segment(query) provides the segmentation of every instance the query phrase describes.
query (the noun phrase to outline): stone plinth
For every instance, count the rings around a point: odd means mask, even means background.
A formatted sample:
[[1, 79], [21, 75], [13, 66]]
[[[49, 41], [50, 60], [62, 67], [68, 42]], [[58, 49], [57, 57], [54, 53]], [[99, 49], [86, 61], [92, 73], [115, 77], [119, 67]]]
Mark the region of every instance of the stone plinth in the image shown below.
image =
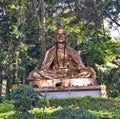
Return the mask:
[[81, 86], [77, 87], [71, 86], [73, 87], [68, 87], [62, 90], [57, 88], [37, 88], [33, 89], [40, 92], [40, 93], [48, 98], [63, 98], [78, 97], [90, 96], [97, 97], [104, 97], [108, 96], [106, 94], [106, 86], [104, 85], [99, 85], [95, 86]]
[[[48, 99], [49, 98], [61, 98], [78, 97], [88, 96], [99, 97], [105, 97], [107, 96], [106, 91], [106, 86], [104, 85], [98, 85], [98, 83], [96, 79], [84, 78], [75, 78], [73, 79], [68, 79], [60, 80], [62, 79], [52, 80], [43, 80], [45, 79], [41, 80], [39, 79], [33, 80], [29, 80], [29, 85], [31, 85], [34, 89], [35, 90], [39, 91], [42, 95], [46, 95]], [[61, 82], [61, 85], [56, 87], [57, 82], [58, 83]]]
[[60, 79], [50, 80], [51, 79], [46, 80], [42, 79], [44, 80], [36, 79], [35, 80], [33, 79], [29, 80], [29, 83], [32, 87], [37, 88], [56, 87], [56, 83], [63, 82], [65, 86], [65, 87], [74, 86], [92, 86], [97, 85], [97, 80], [96, 79], [86, 78], [74, 78], [72, 79], [63, 79], [65, 80]]

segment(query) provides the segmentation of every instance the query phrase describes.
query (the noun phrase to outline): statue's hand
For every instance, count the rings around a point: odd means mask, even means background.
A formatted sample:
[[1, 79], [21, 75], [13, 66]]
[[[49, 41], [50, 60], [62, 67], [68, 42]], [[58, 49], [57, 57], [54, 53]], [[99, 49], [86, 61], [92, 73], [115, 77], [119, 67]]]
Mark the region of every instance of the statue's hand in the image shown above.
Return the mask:
[[33, 77], [33, 78], [37, 79], [41, 78], [39, 71], [34, 71], [32, 75]]
[[79, 73], [78, 76], [80, 78], [88, 78], [92, 75], [88, 72], [84, 72], [86, 71]]

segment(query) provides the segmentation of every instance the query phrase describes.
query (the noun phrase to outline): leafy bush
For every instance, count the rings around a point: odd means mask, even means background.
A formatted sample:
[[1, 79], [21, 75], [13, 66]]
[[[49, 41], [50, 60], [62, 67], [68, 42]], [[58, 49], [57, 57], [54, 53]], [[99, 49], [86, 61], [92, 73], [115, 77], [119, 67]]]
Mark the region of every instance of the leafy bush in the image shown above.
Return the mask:
[[1, 103], [6, 99], [4, 97], [0, 96], [0, 103]]
[[15, 90], [13, 90], [11, 94], [13, 99], [15, 100], [14, 106], [17, 112], [18, 114], [18, 112], [22, 112], [19, 117], [21, 118], [19, 119], [33, 119], [33, 118], [32, 114], [31, 114], [27, 111], [35, 107], [35, 105], [40, 98], [39, 97], [39, 93], [37, 91], [33, 91], [35, 90], [31, 87], [26, 85], [21, 85]]
[[87, 110], [78, 108], [78, 109], [67, 108], [65, 109], [59, 110], [53, 113], [49, 116], [48, 115], [48, 119], [99, 119], [99, 118], [95, 116], [95, 115], [88, 111]]
[[3, 101], [3, 103], [0, 103], [0, 113], [4, 113], [8, 112], [12, 110], [14, 106], [13, 105], [14, 101], [13, 100], [9, 101], [10, 100], [7, 100]]
[[11, 94], [12, 94], [12, 97], [15, 101], [14, 105], [17, 112], [18, 111], [23, 112], [31, 109], [35, 107], [35, 105], [40, 98], [39, 97], [39, 93], [37, 91], [33, 91], [35, 90], [31, 87], [26, 85], [21, 85], [15, 90], [13, 90]]
[[[49, 99], [49, 106], [54, 107], [52, 106], [56, 107], [60, 107], [59, 106], [64, 108], [67, 107], [71, 106], [72, 104], [75, 107], [81, 107], [79, 108], [89, 110], [93, 111], [97, 111], [98, 112], [102, 110], [105, 112], [112, 112], [112, 114], [116, 114], [116, 115], [120, 113], [120, 98], [116, 99], [103, 98], [99, 97], [93, 97], [87, 96], [85, 97], [70, 98], [62, 99]], [[37, 104], [37, 107], [41, 107], [44, 102], [42, 101], [44, 100], [40, 100]]]
[[114, 114], [111, 112], [105, 111], [101, 111], [95, 112], [96, 111], [92, 112], [96, 115], [98, 116], [96, 117], [99, 117], [101, 119], [120, 119], [120, 115], [118, 114]]
[[110, 97], [115, 98], [120, 96], [120, 67], [115, 67], [117, 68], [113, 68], [108, 72], [110, 73], [106, 74], [106, 75], [104, 80], [106, 81], [104, 81], [107, 86], [107, 90], [109, 98]]
[[[49, 107], [45, 107], [47, 106], [41, 108], [40, 105], [38, 104], [42, 104], [43, 106], [42, 102], [45, 104], [43, 101], [45, 101], [40, 99], [39, 103], [36, 105], [40, 107], [40, 108], [34, 108], [28, 112], [23, 112], [25, 113], [19, 112], [17, 110], [17, 114], [16, 112], [13, 107], [14, 107], [14, 101], [12, 100], [6, 100], [2, 103], [0, 103], [0, 119], [36, 119], [77, 119], [78, 117], [81, 118], [80, 115], [85, 116], [84, 118], [82, 119], [89, 119], [93, 118], [90, 116], [92, 114], [96, 115], [98, 118], [103, 119], [120, 119], [120, 98], [113, 99], [105, 98], [86, 97], [78, 97], [76, 98], [58, 99], [49, 99], [50, 105]], [[89, 115], [88, 113], [90, 113], [91, 114]], [[87, 117], [86, 117], [87, 115], [89, 116]], [[83, 113], [84, 111], [84, 115]], [[91, 113], [89, 112], [93, 112]], [[71, 118], [70, 116], [71, 114]], [[34, 118], [33, 117], [34, 115]]]

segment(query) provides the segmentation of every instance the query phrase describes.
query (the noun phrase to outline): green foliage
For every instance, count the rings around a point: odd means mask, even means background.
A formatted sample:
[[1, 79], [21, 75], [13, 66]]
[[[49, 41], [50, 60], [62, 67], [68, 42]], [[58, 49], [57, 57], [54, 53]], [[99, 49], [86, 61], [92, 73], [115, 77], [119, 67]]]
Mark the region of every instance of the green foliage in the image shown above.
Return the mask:
[[20, 119], [34, 119], [34, 118], [32, 114], [28, 112], [20, 113], [16, 112], [18, 113], [13, 114], [15, 115], [9, 116], [9, 118], [13, 119], [17, 119], [15, 118]]
[[103, 82], [105, 82], [107, 86], [108, 96], [113, 98], [118, 97], [120, 96], [120, 67], [112, 69], [108, 75], [107, 74], [104, 80], [106, 80]]
[[[88, 96], [82, 98], [81, 97], [75, 98], [59, 99], [51, 99], [49, 100], [49, 104], [52, 108], [52, 106], [59, 107], [57, 106], [66, 107], [71, 106], [76, 107], [80, 107], [81, 109], [85, 109], [95, 111], [100, 111], [102, 110], [114, 113], [115, 114], [119, 114], [120, 112], [119, 107], [120, 109], [120, 99], [117, 100], [105, 98], [96, 98]], [[43, 102], [42, 101], [44, 100], [40, 100], [37, 104], [38, 107], [42, 107], [41, 106]]]
[[120, 119], [120, 115], [119, 114], [115, 115], [117, 114], [112, 114], [111, 112], [107, 112], [106, 110], [106, 112], [102, 111], [95, 112], [94, 110], [94, 112], [92, 111], [96, 116], [97, 114], [97, 118], [98, 117], [101, 119]]
[[49, 119], [64, 119], [62, 118], [67, 119], [99, 119], [99, 118], [95, 116], [95, 115], [84, 109], [79, 109], [81, 108], [75, 109], [68, 108], [60, 110], [59, 110], [51, 114], [48, 118]]
[[63, 99], [49, 99], [50, 103], [50, 106], [48, 107], [45, 106], [44, 109], [45, 107], [44, 113], [46, 114], [43, 114], [43, 106], [41, 109], [42, 102], [45, 99], [40, 99], [39, 103], [36, 105], [40, 107], [38, 108], [34, 108], [28, 112], [24, 112], [24, 114], [13, 109], [14, 105], [14, 101], [8, 101], [8, 100], [0, 104], [0, 118], [3, 119], [41, 119], [73, 119], [71, 118], [75, 119], [83, 117], [82, 119], [103, 119], [120, 119], [120, 98], [113, 99], [105, 98], [100, 98], [92, 97], [86, 96], [88, 97], [69, 98]]
[[[110, 40], [110, 35], [109, 31], [105, 27], [104, 21], [106, 18], [110, 28], [113, 28], [116, 23], [115, 29], [120, 26], [119, 22], [120, 4], [119, 0], [104, 0], [99, 1], [89, 0], [62, 0], [64, 1], [58, 0], [51, 0], [53, 1], [46, 0], [44, 5], [45, 13], [43, 15], [45, 19], [45, 25], [46, 43], [47, 49], [53, 45], [54, 41], [54, 31], [57, 26], [65, 26], [65, 27], [69, 33], [68, 34], [69, 39], [68, 41], [71, 46], [75, 48], [79, 43], [84, 42], [80, 48], [82, 54], [83, 62], [88, 66], [93, 66], [96, 70], [95, 64], [103, 65], [109, 62], [112, 62], [116, 57], [120, 57], [120, 40]], [[8, 85], [10, 85], [13, 80], [21, 79], [23, 76], [27, 77], [29, 72], [35, 68], [38, 68], [42, 61], [43, 60], [41, 56], [42, 49], [41, 38], [41, 34], [42, 28], [40, 24], [41, 20], [41, 11], [40, 4], [38, 0], [30, 1], [31, 0], [26, 1], [22, 0], [6, 0], [0, 2], [0, 61], [0, 75], [5, 75], [9, 81]], [[99, 73], [98, 70], [95, 71]], [[86, 41], [87, 38], [88, 44]]]
[[34, 90], [32, 87], [25, 85], [21, 85], [15, 90], [13, 90], [11, 94], [12, 94], [12, 97], [15, 101], [14, 106], [16, 110], [16, 111], [23, 112], [23, 113], [26, 112], [31, 109], [35, 107], [35, 105], [39, 99], [39, 93], [35, 91]]
[[0, 97], [0, 103], [2, 103], [5, 99], [5, 97], [1, 96]]
[[13, 110], [14, 106], [13, 105], [14, 101], [13, 100], [9, 101], [10, 100], [6, 100], [1, 103], [0, 104], [0, 113], [5, 113], [10, 111]]
[[[83, 44], [82, 42], [81, 49], [82, 55], [81, 53], [84, 62], [85, 62], [86, 65], [90, 66], [90, 65], [94, 67], [95, 63], [100, 65], [103, 64], [107, 64], [109, 62], [113, 61], [116, 55], [114, 54], [113, 50], [116, 50], [112, 47], [114, 46], [110, 47], [110, 45], [112, 41], [110, 38], [99, 37], [99, 39], [98, 39], [93, 36], [92, 38], [87, 41], [86, 40]], [[119, 44], [118, 46], [115, 46], [119, 48]]]

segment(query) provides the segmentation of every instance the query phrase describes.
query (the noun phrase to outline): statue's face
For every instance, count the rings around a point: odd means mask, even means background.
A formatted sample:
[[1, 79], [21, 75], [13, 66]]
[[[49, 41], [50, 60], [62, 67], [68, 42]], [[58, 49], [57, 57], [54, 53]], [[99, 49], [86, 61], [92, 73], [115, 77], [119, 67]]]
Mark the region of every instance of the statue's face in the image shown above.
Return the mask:
[[56, 35], [56, 41], [59, 43], [63, 43], [66, 39], [66, 33], [64, 29], [58, 29]]

